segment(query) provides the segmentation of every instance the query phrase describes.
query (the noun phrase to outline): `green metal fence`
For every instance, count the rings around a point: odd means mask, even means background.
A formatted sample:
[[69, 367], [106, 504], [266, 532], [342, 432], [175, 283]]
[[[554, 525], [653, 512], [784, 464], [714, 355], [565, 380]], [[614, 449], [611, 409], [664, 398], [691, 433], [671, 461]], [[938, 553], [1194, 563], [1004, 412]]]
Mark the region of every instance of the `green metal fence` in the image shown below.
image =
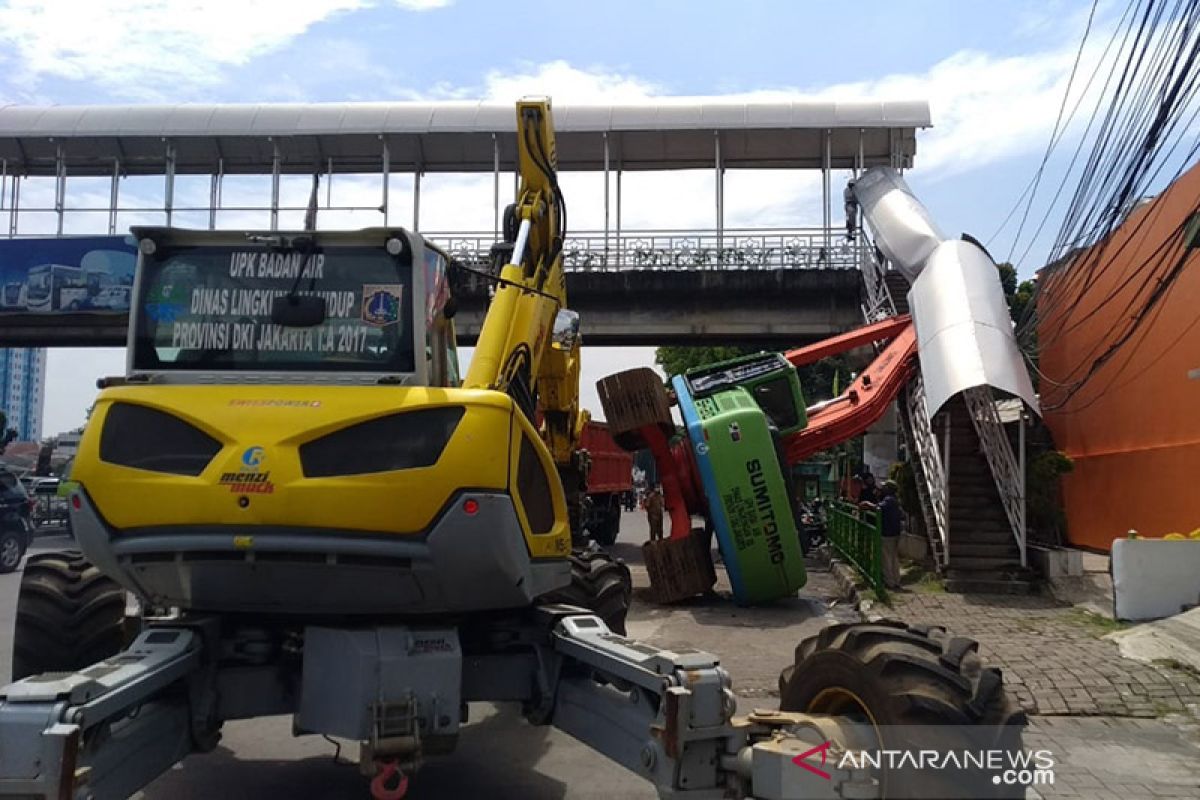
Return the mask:
[[857, 569], [882, 600], [888, 598], [882, 571], [882, 547], [881, 518], [878, 510], [862, 508], [845, 501], [835, 500], [827, 508], [827, 535], [832, 546]]

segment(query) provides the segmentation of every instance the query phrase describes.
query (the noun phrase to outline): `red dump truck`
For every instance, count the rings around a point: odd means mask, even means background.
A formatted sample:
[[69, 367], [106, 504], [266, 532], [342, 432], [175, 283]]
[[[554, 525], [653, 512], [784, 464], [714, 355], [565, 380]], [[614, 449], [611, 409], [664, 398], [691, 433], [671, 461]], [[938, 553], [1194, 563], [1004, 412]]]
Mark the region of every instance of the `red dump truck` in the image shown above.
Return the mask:
[[622, 506], [622, 496], [633, 489], [632, 475], [633, 455], [620, 447], [611, 436], [606, 423], [590, 421], [583, 432], [580, 447], [588, 452], [591, 463], [588, 479], [588, 505], [586, 509], [585, 526], [594, 540], [602, 545], [610, 545], [615, 542], [619, 532]]

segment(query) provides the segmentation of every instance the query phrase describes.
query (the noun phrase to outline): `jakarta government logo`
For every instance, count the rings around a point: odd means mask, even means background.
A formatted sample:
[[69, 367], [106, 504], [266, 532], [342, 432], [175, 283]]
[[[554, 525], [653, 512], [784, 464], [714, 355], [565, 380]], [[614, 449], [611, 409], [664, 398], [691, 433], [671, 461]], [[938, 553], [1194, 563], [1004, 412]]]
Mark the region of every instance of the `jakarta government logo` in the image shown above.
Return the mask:
[[265, 458], [264, 449], [260, 446], [251, 446], [245, 450], [242, 456], [242, 463], [247, 469], [256, 470], [261, 464]]
[[403, 294], [403, 286], [398, 284], [364, 284], [362, 293], [363, 299], [361, 317], [362, 321], [373, 326], [384, 326], [397, 323], [400, 318], [400, 310]]

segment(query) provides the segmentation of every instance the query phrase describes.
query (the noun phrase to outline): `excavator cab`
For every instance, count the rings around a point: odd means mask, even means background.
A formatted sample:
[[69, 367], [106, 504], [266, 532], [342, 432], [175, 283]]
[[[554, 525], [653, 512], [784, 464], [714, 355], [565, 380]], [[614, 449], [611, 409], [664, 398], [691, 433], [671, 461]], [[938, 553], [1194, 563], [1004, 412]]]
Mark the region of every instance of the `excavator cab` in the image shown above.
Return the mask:
[[448, 256], [413, 232], [383, 228], [348, 232], [254, 233], [136, 228], [140, 254], [131, 317], [127, 376], [105, 380], [76, 460], [73, 523], [80, 546], [93, 563], [154, 606], [230, 613], [427, 615], [523, 606], [570, 581], [570, 540], [566, 504], [554, 461], [532, 422], [504, 391], [460, 388], [447, 278]]
[[451, 387], [459, 382], [452, 323], [443, 313], [449, 300], [448, 256], [418, 235], [397, 228], [334, 233], [227, 233], [144, 227], [133, 229], [141, 251], [133, 307], [128, 372], [131, 380], [155, 378], [171, 382], [189, 382], [201, 376], [260, 374], [287, 382], [285, 376], [311, 375], [354, 376], [355, 382]]
[[759, 353], [690, 370], [672, 382], [708, 507], [708, 516], [719, 546], [735, 599], [742, 603], [755, 603], [790, 595], [804, 586], [806, 575], [794, 515], [790, 488], [779, 453], [779, 438], [805, 428], [806, 419], [803, 397], [795, 368], [779, 353]]

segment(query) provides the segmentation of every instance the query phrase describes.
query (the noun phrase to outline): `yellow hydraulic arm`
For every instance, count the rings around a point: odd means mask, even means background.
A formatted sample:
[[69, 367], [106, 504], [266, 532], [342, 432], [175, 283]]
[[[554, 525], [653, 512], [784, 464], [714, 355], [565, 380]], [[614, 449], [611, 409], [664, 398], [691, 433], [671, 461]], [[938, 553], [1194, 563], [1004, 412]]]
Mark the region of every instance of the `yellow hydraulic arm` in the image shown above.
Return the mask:
[[504, 229], [506, 242], [513, 248], [507, 262], [500, 270], [494, 297], [488, 309], [463, 387], [491, 389], [509, 393], [534, 423], [539, 406], [544, 416], [543, 437], [560, 470], [574, 466], [576, 445], [586, 417], [578, 410], [579, 357], [578, 316], [568, 310], [562, 261], [566, 209], [557, 179], [557, 160], [550, 100], [521, 100], [517, 105], [518, 168], [520, 179], [517, 202], [506, 211]]

